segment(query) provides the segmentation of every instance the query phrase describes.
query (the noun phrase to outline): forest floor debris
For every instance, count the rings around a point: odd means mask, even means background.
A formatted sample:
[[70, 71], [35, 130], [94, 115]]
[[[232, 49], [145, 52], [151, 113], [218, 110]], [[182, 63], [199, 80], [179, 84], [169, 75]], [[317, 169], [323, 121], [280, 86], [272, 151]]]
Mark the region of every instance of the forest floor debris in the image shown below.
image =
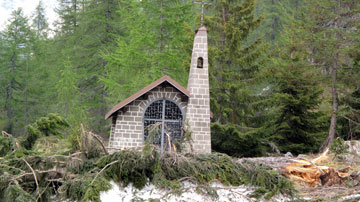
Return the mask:
[[[125, 188], [129, 185], [136, 188], [139, 192], [151, 184], [158, 189], [166, 189], [171, 190], [169, 195], [178, 195], [192, 189], [201, 194], [211, 198], [213, 202], [219, 199], [225, 190], [231, 193], [232, 186], [239, 190], [246, 186], [255, 187], [252, 196], [243, 195], [243, 198], [263, 198], [267, 200], [280, 194], [290, 196], [294, 194], [293, 184], [287, 179], [268, 166], [247, 161], [239, 162], [229, 156], [220, 153], [202, 154], [168, 152], [160, 153], [156, 147], [146, 143], [142, 151], [127, 149], [107, 155], [103, 145], [99, 144], [102, 140], [91, 134], [82, 127], [80, 131], [80, 150], [75, 151], [63, 150], [59, 153], [52, 150], [59, 148], [53, 144], [64, 141], [57, 141], [56, 136], [37, 134], [35, 140], [30, 138], [26, 139], [31, 142], [29, 149], [24, 148], [21, 142], [9, 134], [1, 134], [0, 139], [1, 152], [0, 163], [0, 198], [10, 201], [54, 201], [53, 195], [57, 200], [84, 201], [100, 201], [100, 193], [111, 189], [111, 180], [122, 184]], [[37, 147], [33, 147], [39, 141], [45, 145], [53, 145], [45, 152]], [[215, 183], [221, 183], [223, 187], [211, 187]], [[193, 183], [188, 187], [187, 182]]]
[[[352, 141], [350, 142], [345, 142], [345, 144], [350, 146], [343, 153], [339, 154], [332, 152], [327, 152], [317, 157], [311, 154], [307, 155], [301, 155], [297, 158], [277, 156], [279, 157], [265, 157], [253, 158], [239, 159], [240, 162], [246, 160], [266, 164], [284, 175], [290, 176], [295, 182], [295, 188], [298, 192], [295, 198], [300, 198], [312, 201], [360, 201], [360, 162], [355, 160], [360, 158], [358, 151], [359, 151], [360, 141]], [[323, 175], [319, 169], [321, 168], [324, 173], [331, 172], [333, 177], [330, 180], [321, 182], [320, 176]]]
[[321, 165], [321, 162], [327, 159], [328, 157], [327, 155], [330, 149], [328, 149], [317, 157], [313, 159], [297, 158], [291, 159], [294, 163], [289, 165], [284, 168], [285, 173], [282, 173], [293, 181], [298, 183], [302, 183], [310, 187], [326, 186], [339, 185], [343, 185], [345, 180], [350, 176], [349, 172], [351, 167], [349, 165], [348, 167], [336, 170], [332, 167]]
[[[122, 184], [121, 192], [152, 194], [156, 192], [164, 198], [164, 193], [170, 199], [178, 197], [185, 197], [183, 201], [206, 201], [210, 197], [212, 201], [220, 201], [232, 198], [236, 201], [257, 201], [261, 200], [286, 201], [295, 198], [350, 200], [356, 200], [360, 191], [360, 164], [353, 164], [346, 170], [339, 170], [349, 163], [341, 155], [325, 154], [317, 158], [306, 156], [296, 159], [288, 157], [274, 157], [246, 159], [235, 159], [222, 153], [200, 154], [168, 152], [162, 153], [150, 144], [146, 143], [143, 150], [124, 150], [108, 155], [101, 138], [81, 127], [77, 150], [71, 150], [71, 146], [63, 143], [66, 139], [57, 132], [43, 129], [36, 132], [21, 141], [9, 134], [3, 132], [0, 136], [0, 197], [8, 201], [53, 201], [56, 195], [56, 200], [85, 201], [100, 201], [101, 194], [115, 186], [111, 181]], [[309, 186], [308, 182], [294, 185], [291, 181], [279, 174], [280, 173], [286, 176], [302, 176], [292, 173], [300, 170], [306, 174], [314, 172], [318, 184], [318, 178], [333, 169], [335, 174], [345, 178], [337, 183], [327, 184], [332, 186]], [[58, 122], [56, 115], [51, 115], [49, 119], [45, 119], [34, 126], [35, 129], [40, 128], [48, 122]], [[25, 149], [24, 144], [28, 145], [30, 149]], [[295, 189], [301, 191], [295, 195]], [[56, 131], [60, 128], [53, 126]]]

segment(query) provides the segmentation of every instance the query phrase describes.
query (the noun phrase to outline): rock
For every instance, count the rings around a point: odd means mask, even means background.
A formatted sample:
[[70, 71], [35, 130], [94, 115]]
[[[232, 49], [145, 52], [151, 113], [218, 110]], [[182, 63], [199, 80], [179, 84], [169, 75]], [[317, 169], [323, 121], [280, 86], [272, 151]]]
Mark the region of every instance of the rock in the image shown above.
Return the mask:
[[308, 158], [308, 156], [303, 154], [299, 154], [297, 157], [297, 158], [301, 158], [306, 159]]
[[350, 141], [345, 141], [344, 144], [348, 146], [347, 151], [348, 152], [352, 154], [354, 154], [358, 156], [360, 156], [360, 141], [357, 141], [354, 140]]
[[287, 152], [285, 155], [285, 157], [290, 158], [294, 157], [293, 156], [291, 152]]
[[360, 163], [360, 141], [357, 141], [353, 140], [351, 141], [345, 141], [344, 143], [347, 147], [345, 153], [338, 155], [337, 158], [342, 161], [349, 165], [351, 165], [353, 166], [359, 163]]
[[355, 154], [347, 153], [345, 154], [341, 154], [337, 156], [337, 159], [345, 163], [345, 164], [354, 166], [360, 163], [360, 156], [359, 156]]

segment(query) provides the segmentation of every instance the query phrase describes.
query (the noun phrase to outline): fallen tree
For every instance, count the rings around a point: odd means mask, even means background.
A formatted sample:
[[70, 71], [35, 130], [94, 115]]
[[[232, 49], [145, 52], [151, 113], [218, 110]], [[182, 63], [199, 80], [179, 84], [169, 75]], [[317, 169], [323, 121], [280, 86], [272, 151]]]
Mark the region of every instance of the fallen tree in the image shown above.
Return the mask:
[[[201, 193], [217, 197], [216, 190], [212, 189], [208, 184], [215, 181], [221, 182], [225, 185], [237, 185], [244, 184], [257, 187], [256, 197], [264, 196], [269, 198], [280, 193], [292, 196], [294, 192], [293, 184], [284, 177], [267, 166], [246, 161], [241, 163], [237, 162], [232, 158], [224, 154], [217, 153], [205, 154], [199, 154], [168, 152], [161, 153], [157, 148], [147, 143], [143, 150], [123, 150], [108, 155], [101, 138], [82, 128], [82, 146], [80, 151], [74, 151], [70, 153], [48, 154], [26, 149], [18, 144], [18, 140], [11, 135], [3, 133], [0, 137], [0, 142], [4, 142], [7, 149], [4, 155], [0, 159], [0, 197], [6, 201], [53, 201], [54, 197], [59, 200], [82, 201], [100, 201], [100, 192], [111, 189], [110, 180], [121, 183], [124, 187], [131, 183], [140, 190], [149, 182], [160, 188], [171, 189], [176, 193], [186, 190], [183, 186], [183, 181], [190, 181], [198, 185], [198, 189]], [[93, 145], [98, 144], [97, 148], [88, 145]], [[97, 153], [96, 157], [93, 153]]]
[[346, 179], [350, 176], [349, 172], [350, 166], [343, 169], [336, 170], [333, 168], [326, 166], [316, 165], [327, 158], [327, 155], [330, 149], [327, 149], [317, 157], [310, 160], [303, 158], [290, 159], [295, 163], [289, 165], [284, 168], [284, 175], [291, 179], [293, 181], [299, 183], [304, 184], [311, 187], [326, 186], [330, 186], [338, 184], [343, 184]]

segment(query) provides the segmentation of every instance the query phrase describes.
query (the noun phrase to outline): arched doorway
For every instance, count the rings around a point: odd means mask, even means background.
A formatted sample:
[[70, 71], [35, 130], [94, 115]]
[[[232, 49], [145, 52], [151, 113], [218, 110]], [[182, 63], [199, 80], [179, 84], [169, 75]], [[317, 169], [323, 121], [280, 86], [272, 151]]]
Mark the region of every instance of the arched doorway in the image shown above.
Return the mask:
[[161, 99], [163, 100], [158, 100], [153, 102], [146, 108], [143, 119], [144, 133], [144, 141], [151, 135], [152, 141], [153, 143], [161, 148], [161, 151], [168, 151], [170, 147], [172, 151], [173, 144], [172, 146], [173, 141], [181, 138], [182, 132], [183, 113], [179, 106], [175, 103], [171, 101], [166, 99]]

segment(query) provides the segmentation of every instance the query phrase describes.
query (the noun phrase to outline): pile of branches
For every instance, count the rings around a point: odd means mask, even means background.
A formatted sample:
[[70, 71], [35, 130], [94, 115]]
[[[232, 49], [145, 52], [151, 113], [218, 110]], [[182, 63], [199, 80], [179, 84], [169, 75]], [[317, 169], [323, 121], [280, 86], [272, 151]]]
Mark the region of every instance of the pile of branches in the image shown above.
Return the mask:
[[110, 183], [100, 176], [96, 178], [95, 177], [101, 170], [96, 163], [101, 156], [108, 154], [102, 143], [94, 146], [95, 142], [103, 141], [99, 136], [90, 132], [86, 131], [81, 127], [83, 129], [81, 137], [84, 144], [79, 151], [69, 152], [66, 154], [61, 154], [47, 155], [49, 154], [26, 149], [22, 143], [18, 139], [3, 131], [0, 137], [0, 198], [6, 202], [9, 201], [27, 202], [36, 201], [49, 201], [71, 199], [71, 200], [100, 201], [100, 191], [104, 191], [111, 188]]
[[266, 195], [265, 198], [270, 198], [275, 195], [282, 193], [282, 194], [292, 196], [294, 192], [293, 184], [287, 179], [279, 174], [271, 168], [267, 166], [247, 161], [239, 163], [232, 158], [225, 154], [218, 153], [204, 154], [196, 154], [188, 153], [184, 154], [171, 152], [160, 153], [155, 146], [151, 153], [146, 153], [142, 151], [130, 150], [124, 150], [101, 158], [97, 163], [98, 167], [109, 167], [103, 173], [103, 177], [107, 179], [111, 179], [117, 182], [121, 182], [123, 186], [127, 186], [131, 182], [136, 188], [141, 189], [149, 182], [160, 188], [172, 188], [175, 193], [181, 193], [184, 188], [181, 183], [186, 180], [198, 184], [199, 191], [205, 194], [217, 197], [216, 191], [207, 186], [212, 182], [217, 181], [225, 185], [230, 185], [237, 186], [244, 184], [258, 187], [257, 193], [263, 193], [258, 196]]
[[248, 162], [237, 162], [227, 155], [218, 153], [206, 154], [184, 154], [173, 152], [160, 152], [157, 147], [147, 145], [143, 150], [124, 150], [108, 155], [100, 136], [87, 131], [82, 127], [81, 133], [82, 145], [80, 151], [64, 154], [49, 155], [24, 148], [12, 135], [4, 133], [0, 136], [0, 189], [0, 196], [5, 202], [10, 201], [61, 201], [65, 200], [76, 201], [100, 201], [100, 192], [111, 189], [110, 180], [121, 183], [124, 187], [131, 183], [139, 189], [150, 183], [160, 188], [170, 188], [176, 193], [180, 193], [184, 189], [182, 181], [191, 181], [199, 185], [199, 189], [202, 193], [217, 196], [216, 192], [207, 185], [214, 181], [219, 181], [224, 184], [236, 186], [242, 184], [252, 185], [259, 188], [256, 193], [262, 193], [258, 196], [266, 194], [267, 199], [278, 193], [292, 195], [294, 190], [293, 185], [290, 181], [280, 175], [269, 167], [259, 164]]

